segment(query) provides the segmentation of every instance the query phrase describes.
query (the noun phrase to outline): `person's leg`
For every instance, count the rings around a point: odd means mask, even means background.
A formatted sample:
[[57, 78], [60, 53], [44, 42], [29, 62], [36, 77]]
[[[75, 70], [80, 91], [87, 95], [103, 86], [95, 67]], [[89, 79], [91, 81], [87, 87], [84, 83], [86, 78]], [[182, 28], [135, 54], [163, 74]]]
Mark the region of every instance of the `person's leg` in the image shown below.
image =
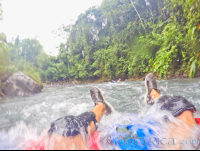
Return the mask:
[[[188, 110], [184, 111], [181, 115], [180, 114], [177, 118], [183, 121], [191, 126], [193, 126], [197, 125], [192, 111], [189, 111]], [[155, 90], [153, 89], [151, 93], [150, 94], [151, 99], [159, 99], [161, 95]]]
[[49, 150], [87, 150], [89, 149], [86, 144], [87, 142], [83, 139], [82, 135], [79, 134], [79, 135], [71, 137], [67, 137], [54, 133], [49, 137], [48, 147], [46, 148]]
[[150, 96], [151, 100], [158, 99], [159, 99], [161, 95], [160, 95], [158, 91], [154, 89], [153, 88], [150, 94]]
[[189, 125], [191, 127], [198, 125], [197, 124], [195, 120], [194, 115], [192, 111], [184, 111], [182, 114], [177, 117], [179, 119], [183, 121]]
[[153, 74], [151, 73], [147, 75], [145, 79], [145, 85], [146, 89], [145, 102], [147, 105], [153, 105], [155, 103], [156, 99], [160, 97], [160, 94], [158, 93], [159, 91], [157, 88], [157, 83], [155, 78]]
[[[54, 133], [52, 133], [49, 140], [50, 140], [49, 143], [50, 148], [48, 149], [58, 150], [62, 149], [63, 150], [84, 150], [89, 149], [87, 145], [86, 146], [87, 142], [84, 137], [80, 134], [76, 136], [70, 137], [61, 136], [61, 135]], [[93, 112], [96, 116], [96, 121], [99, 123], [102, 117], [106, 112], [105, 106], [101, 103], [97, 104], [99, 105], [94, 106], [96, 107], [90, 112]], [[96, 126], [94, 122], [92, 121], [87, 129], [88, 132], [91, 137], [95, 132], [96, 130]]]
[[[180, 123], [170, 123], [169, 126], [171, 128], [165, 135], [166, 141], [162, 143], [164, 144], [168, 144], [164, 146], [164, 149], [169, 150], [181, 150], [185, 148], [181, 148], [186, 145], [188, 149], [189, 148], [190, 148], [189, 146], [191, 142], [189, 141], [192, 141], [192, 137], [193, 131], [195, 127], [196, 126], [197, 126], [196, 122], [193, 115], [192, 111], [184, 111], [184, 112], [176, 118], [180, 120]], [[171, 142], [171, 143], [168, 142], [172, 141]], [[196, 145], [198, 144], [193, 144]], [[196, 139], [195, 141], [197, 141]], [[189, 144], [187, 144], [188, 142]]]
[[80, 149], [82, 150], [89, 149], [87, 145], [87, 140], [82, 136], [80, 131], [85, 129], [86, 133], [85, 135], [87, 135], [92, 136], [95, 132], [97, 130], [97, 126], [96, 123], [99, 123], [103, 115], [105, 114], [110, 115], [113, 111], [113, 109], [111, 105], [107, 102], [105, 100], [102, 93], [101, 92], [97, 87], [92, 87], [90, 91], [91, 93], [92, 100], [94, 101], [95, 105], [94, 109], [90, 112], [87, 112], [77, 117], [72, 117], [74, 116], [62, 118], [52, 123], [49, 132], [50, 137], [49, 138], [49, 149], [55, 149], [53, 150], [62, 149], [66, 149], [64, 150], [73, 149]]
[[[104, 114], [106, 114], [106, 110], [105, 106], [101, 103], [100, 103], [96, 106], [95, 107], [92, 111], [94, 114], [95, 112], [96, 118], [97, 123], [100, 123], [100, 121]], [[96, 129], [94, 122], [91, 122], [90, 125], [90, 135], [93, 135], [95, 133]]]
[[[192, 104], [188, 102], [185, 98], [181, 97], [172, 98], [172, 97], [165, 96], [161, 98], [161, 97], [161, 94], [160, 96], [159, 91], [157, 88], [157, 84], [154, 75], [151, 73], [146, 76], [145, 83], [147, 91], [147, 94], [145, 102], [149, 102], [147, 101], [150, 100], [150, 102], [156, 103], [155, 100], [158, 100], [156, 101], [161, 102], [164, 104], [167, 104], [167, 106], [165, 110], [173, 110], [169, 108], [173, 108], [174, 112], [179, 110], [181, 111], [181, 107], [184, 109], [180, 115], [175, 115], [177, 118], [182, 120], [192, 126], [192, 125], [196, 125], [196, 122], [193, 114], [193, 110], [195, 112], [196, 109], [194, 108]], [[177, 106], [178, 107], [173, 107], [173, 106]], [[188, 105], [188, 109], [187, 111], [187, 107]], [[160, 97], [161, 99], [160, 100], [160, 101], [159, 100]], [[178, 109], [179, 107], [180, 109]], [[177, 103], [174, 103], [175, 102]]]
[[162, 142], [165, 143], [163, 144], [168, 143], [169, 139], [170, 138], [174, 139], [177, 142], [181, 144], [173, 145], [167, 145], [166, 144], [165, 149], [181, 149], [182, 145], [181, 142], [182, 140], [190, 138], [191, 134], [191, 132], [196, 125], [197, 125], [193, 114], [196, 110], [194, 106], [184, 98], [182, 97], [177, 97], [161, 96], [158, 91], [157, 88], [157, 84], [153, 74], [148, 74], [145, 80], [145, 84], [148, 92], [147, 95], [145, 102], [148, 102], [149, 105], [156, 103], [161, 103], [161, 110], [166, 110], [172, 113], [173, 116], [180, 120], [180, 123], [170, 123], [172, 128], [166, 135], [167, 142]]

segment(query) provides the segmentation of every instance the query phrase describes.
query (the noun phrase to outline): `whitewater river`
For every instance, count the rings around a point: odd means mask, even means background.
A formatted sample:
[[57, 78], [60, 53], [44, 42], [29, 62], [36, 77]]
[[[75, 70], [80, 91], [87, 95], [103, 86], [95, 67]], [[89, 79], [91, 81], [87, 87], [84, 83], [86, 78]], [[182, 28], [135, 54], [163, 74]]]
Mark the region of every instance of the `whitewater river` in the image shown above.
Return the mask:
[[[102, 91], [104, 95], [106, 100], [112, 104], [115, 109], [115, 111], [113, 115], [107, 117], [103, 117], [102, 121], [100, 125], [100, 129], [104, 126], [110, 126], [117, 123], [121, 124], [130, 123], [131, 120], [136, 120], [135, 116], [127, 118], [128, 113], [138, 113], [140, 118], [144, 118], [148, 110], [144, 102], [145, 90], [144, 81], [139, 81], [137, 82], [122, 82], [118, 84], [107, 83], [97, 84], [89, 84], [77, 85], [73, 87], [69, 87], [56, 89], [57, 88], [48, 89], [44, 90], [40, 93], [29, 97], [20, 98], [14, 98], [1, 101], [0, 106], [0, 149], [25, 149], [24, 144], [20, 144], [25, 138], [28, 139], [39, 136], [48, 128], [52, 121], [64, 116], [71, 115], [78, 115], [86, 111], [93, 110], [94, 104], [91, 99], [90, 92], [90, 87], [95, 86], [99, 87]], [[197, 110], [195, 117], [200, 117], [200, 79], [196, 79], [172, 80], [158, 81], [158, 87], [161, 91], [161, 95], [174, 95], [172, 96], [180, 95], [186, 98], [196, 106]], [[160, 116], [155, 114], [152, 116]]]

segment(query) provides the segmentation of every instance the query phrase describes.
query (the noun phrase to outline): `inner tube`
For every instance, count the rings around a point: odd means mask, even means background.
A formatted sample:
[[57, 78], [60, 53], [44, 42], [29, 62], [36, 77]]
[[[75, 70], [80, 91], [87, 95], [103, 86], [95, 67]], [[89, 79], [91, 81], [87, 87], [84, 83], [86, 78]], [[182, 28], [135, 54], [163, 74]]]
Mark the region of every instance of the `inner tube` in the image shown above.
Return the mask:
[[112, 83], [118, 83], [116, 81], [112, 80]]
[[27, 146], [26, 150], [45, 150], [46, 143], [45, 138], [46, 140], [46, 136], [42, 136], [44, 137], [39, 138], [36, 140], [30, 140], [29, 144], [28, 142], [28, 148]]
[[[119, 125], [116, 129], [116, 130], [112, 132], [109, 139], [107, 139], [107, 141], [110, 145], [114, 145], [116, 147], [122, 150], [151, 150], [153, 149], [151, 145], [148, 144], [150, 144], [149, 139], [145, 139], [148, 138], [156, 138], [156, 132], [154, 131], [149, 127], [145, 125], [137, 124], [134, 125], [124, 126]], [[153, 126], [157, 125], [157, 123], [155, 122], [149, 122], [147, 123]], [[200, 118], [197, 118], [195, 119], [197, 124], [200, 125]], [[157, 146], [160, 144], [153, 144]], [[155, 143], [157, 143], [156, 141]]]
[[[130, 125], [128, 126], [119, 126], [116, 128], [116, 132], [113, 134], [109, 136], [111, 137], [106, 139], [108, 140], [106, 140], [109, 144], [117, 146], [121, 149], [124, 150], [148, 150], [153, 149], [146, 145], [140, 145], [138, 144], [142, 142], [135, 142], [136, 145], [134, 145], [128, 144], [124, 142], [124, 139], [119, 139], [120, 135], [129, 140], [127, 142], [132, 142], [136, 141], [131, 138], [138, 138], [142, 139], [146, 137], [149, 137], [155, 134], [156, 133], [149, 128], [150, 127], [139, 125]], [[26, 149], [27, 150], [44, 150], [45, 148], [45, 136], [35, 141], [31, 141], [30, 140], [29, 145]], [[102, 150], [102, 147], [100, 141], [99, 132], [97, 132], [90, 138], [91, 148], [93, 150]], [[200, 118], [197, 118], [195, 119], [198, 125], [200, 125]], [[133, 132], [135, 128], [133, 127], [141, 127], [136, 131], [135, 135]], [[153, 125], [157, 123], [151, 123]], [[146, 143], [148, 143], [147, 141]]]
[[197, 118], [195, 119], [198, 125], [200, 125], [200, 118]]
[[102, 150], [102, 147], [100, 141], [99, 132], [95, 132], [95, 135], [94, 133], [90, 140], [91, 144], [91, 149], [94, 150]]
[[[109, 139], [107, 140], [110, 145], [112, 145], [116, 147], [116, 149], [127, 150], [152, 150], [151, 146], [149, 145], [150, 143], [148, 139], [144, 139], [147, 138], [154, 137], [156, 134], [152, 129], [145, 125], [137, 124], [134, 125], [124, 126], [119, 125], [116, 129], [116, 131], [113, 131], [113, 134], [111, 134]], [[150, 123], [152, 126], [157, 123]]]

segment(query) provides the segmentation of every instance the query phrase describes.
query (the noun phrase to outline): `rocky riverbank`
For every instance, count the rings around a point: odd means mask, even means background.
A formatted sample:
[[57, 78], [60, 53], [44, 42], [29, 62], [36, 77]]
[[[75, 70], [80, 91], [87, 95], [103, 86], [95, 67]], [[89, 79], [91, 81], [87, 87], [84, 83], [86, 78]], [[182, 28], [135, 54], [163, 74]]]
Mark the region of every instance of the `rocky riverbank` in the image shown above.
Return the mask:
[[[19, 72], [13, 75], [8, 78], [4, 79], [2, 83], [4, 88], [0, 89], [0, 97], [11, 96], [11, 97], [18, 96], [25, 96], [41, 92], [42, 88], [42, 86], [38, 84], [33, 80], [32, 79], [21, 72]], [[82, 84], [95, 83], [99, 83], [110, 82], [113, 80], [117, 81], [118, 79], [119, 78], [114, 79], [106, 78], [103, 79], [103, 78], [96, 79], [92, 78], [94, 79], [79, 80], [71, 79], [67, 81], [51, 82], [43, 83], [43, 87], [45, 89], [57, 88], [72, 87], [76, 85]], [[169, 76], [166, 78], [164, 78], [164, 80], [177, 79], [189, 78], [188, 74], [175, 74], [177, 75]], [[141, 76], [136, 77], [138, 78], [121, 78], [122, 80], [120, 81], [144, 81], [145, 79], [145, 75]], [[157, 80], [161, 80], [158, 74], [155, 73], [155, 76]], [[197, 73], [197, 77], [200, 77], [200, 73]]]
[[[106, 78], [103, 79], [101, 78], [98, 79], [94, 79], [80, 80], [76, 80], [72, 79], [68, 81], [64, 81], [54, 82], [43, 83], [44, 89], [55, 88], [74, 87], [73, 86], [80, 84], [97, 83], [111, 82], [113, 80], [117, 81], [119, 78], [114, 79]], [[179, 74], [172, 75], [165, 78], [163, 78], [163, 80], [178, 79], [185, 79], [189, 78], [189, 75], [185, 73], [184, 74], [178, 73]], [[146, 76], [147, 75], [142, 75], [144, 76], [139, 76], [136, 78], [125, 78], [121, 77], [121, 81], [144, 81]], [[154, 73], [157, 80], [161, 80], [161, 79], [158, 74]], [[200, 77], [200, 72], [199, 74], [198, 72], [196, 77]]]

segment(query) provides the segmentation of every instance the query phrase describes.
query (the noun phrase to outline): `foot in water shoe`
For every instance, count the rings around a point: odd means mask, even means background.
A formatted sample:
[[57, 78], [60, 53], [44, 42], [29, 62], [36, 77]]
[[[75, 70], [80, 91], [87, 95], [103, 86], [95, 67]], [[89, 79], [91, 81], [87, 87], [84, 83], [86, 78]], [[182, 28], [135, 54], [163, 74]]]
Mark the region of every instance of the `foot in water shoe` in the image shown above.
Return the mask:
[[150, 95], [153, 88], [154, 89], [159, 92], [158, 88], [157, 90], [157, 85], [156, 80], [153, 74], [154, 73], [151, 73], [147, 75], [145, 79], [146, 94], [145, 99], [145, 103], [148, 105], [153, 105], [154, 103], [155, 102], [151, 99]]
[[104, 105], [106, 109], [106, 115], [112, 114], [112, 113], [114, 110], [112, 106], [112, 105], [105, 101], [104, 97], [100, 89], [96, 87], [92, 87], [90, 90], [91, 95], [93, 102], [94, 100], [95, 106], [99, 103], [105, 104]]

